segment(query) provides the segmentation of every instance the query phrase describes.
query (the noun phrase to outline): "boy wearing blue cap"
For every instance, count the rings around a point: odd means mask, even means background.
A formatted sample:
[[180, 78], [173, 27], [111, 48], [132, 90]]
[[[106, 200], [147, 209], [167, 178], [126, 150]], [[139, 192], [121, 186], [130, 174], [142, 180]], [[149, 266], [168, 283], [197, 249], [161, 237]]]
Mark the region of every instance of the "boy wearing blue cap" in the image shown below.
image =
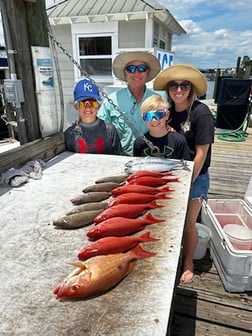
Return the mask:
[[97, 85], [86, 79], [82, 79], [76, 85], [74, 91], [74, 108], [79, 112], [79, 123], [68, 127], [64, 134], [65, 138], [66, 150], [79, 153], [108, 154], [120, 155], [122, 153], [122, 149], [119, 136], [115, 127], [115, 126], [110, 123], [105, 122], [97, 117], [97, 113], [101, 105], [101, 99]]

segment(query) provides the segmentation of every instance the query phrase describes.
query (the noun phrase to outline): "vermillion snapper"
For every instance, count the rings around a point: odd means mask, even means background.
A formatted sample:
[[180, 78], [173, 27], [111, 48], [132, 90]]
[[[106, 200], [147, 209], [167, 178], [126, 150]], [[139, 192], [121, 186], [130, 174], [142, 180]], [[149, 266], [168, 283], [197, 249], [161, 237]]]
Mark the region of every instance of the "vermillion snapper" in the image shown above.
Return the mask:
[[143, 218], [136, 218], [115, 217], [107, 219], [96, 225], [87, 232], [87, 236], [94, 240], [110, 236], [123, 236], [135, 233], [144, 229], [146, 225], [152, 225], [152, 224], [165, 222], [165, 220], [155, 218], [150, 212], [148, 215]]
[[119, 204], [105, 210], [101, 213], [94, 219], [94, 223], [99, 223], [109, 218], [116, 217], [135, 218], [145, 213], [148, 209], [152, 209], [164, 207], [162, 205], [158, 205], [155, 201], [151, 201], [153, 202], [142, 204]]
[[80, 262], [72, 263], [72, 265], [77, 267], [60, 285], [55, 288], [54, 293], [58, 298], [87, 298], [101, 294], [115, 286], [134, 269], [137, 260], [154, 256], [156, 254], [144, 250], [138, 245], [131, 250], [125, 253], [110, 254], [92, 257], [83, 263]]
[[85, 260], [98, 255], [104, 255], [124, 252], [127, 251], [135, 246], [139, 243], [150, 242], [154, 242], [160, 240], [157, 238], [152, 238], [149, 231], [143, 234], [138, 236], [125, 236], [121, 237], [111, 236], [102, 238], [85, 246], [78, 254], [78, 259]]
[[174, 191], [168, 186], [158, 188], [151, 186], [137, 185], [131, 184], [133, 185], [128, 184], [127, 185], [113, 189], [110, 193], [114, 196], [120, 195], [126, 193], [136, 193], [134, 192], [140, 193], [155, 194], [163, 192], [170, 192]]

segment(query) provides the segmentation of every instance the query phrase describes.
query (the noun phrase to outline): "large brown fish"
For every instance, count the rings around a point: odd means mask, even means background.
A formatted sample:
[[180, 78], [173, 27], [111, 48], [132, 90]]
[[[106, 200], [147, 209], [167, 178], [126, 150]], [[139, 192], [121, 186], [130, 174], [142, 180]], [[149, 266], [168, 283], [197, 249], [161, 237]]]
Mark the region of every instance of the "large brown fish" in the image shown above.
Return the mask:
[[99, 223], [109, 218], [116, 217], [135, 218], [145, 213], [148, 209], [152, 209], [164, 207], [162, 205], [158, 205], [155, 201], [151, 201], [153, 202], [142, 204], [119, 204], [105, 210], [101, 213], [94, 219], [94, 223]]
[[95, 202], [102, 201], [109, 198], [111, 196], [109, 192], [105, 192], [95, 192], [83, 193], [83, 194], [72, 199], [71, 198], [71, 202], [75, 205], [82, 205], [80, 204]]
[[103, 177], [96, 180], [95, 183], [113, 182], [120, 183], [124, 182], [128, 176], [128, 174], [121, 174], [123, 175], [118, 175]]
[[83, 189], [82, 192], [86, 193], [89, 192], [109, 192], [115, 188], [116, 188], [122, 185], [120, 183], [112, 182], [103, 182], [105, 183], [100, 183], [88, 186]]
[[68, 212], [67, 215], [73, 214], [81, 212], [94, 210], [98, 210], [102, 209], [103, 210], [107, 208], [108, 208], [108, 202], [93, 202], [89, 203], [86, 203], [75, 207]]
[[75, 229], [83, 227], [92, 223], [94, 219], [98, 215], [104, 210], [101, 209], [99, 210], [94, 210], [82, 212], [65, 216], [60, 218], [53, 221], [53, 225], [57, 227], [57, 228], [66, 229]]
[[120, 253], [97, 256], [93, 257], [82, 263], [80, 262], [72, 263], [72, 265], [77, 267], [64, 281], [55, 288], [53, 293], [59, 298], [87, 298], [102, 294], [116, 285], [134, 269], [137, 260], [154, 256], [156, 254], [143, 250], [138, 244], [137, 246], [125, 253]]

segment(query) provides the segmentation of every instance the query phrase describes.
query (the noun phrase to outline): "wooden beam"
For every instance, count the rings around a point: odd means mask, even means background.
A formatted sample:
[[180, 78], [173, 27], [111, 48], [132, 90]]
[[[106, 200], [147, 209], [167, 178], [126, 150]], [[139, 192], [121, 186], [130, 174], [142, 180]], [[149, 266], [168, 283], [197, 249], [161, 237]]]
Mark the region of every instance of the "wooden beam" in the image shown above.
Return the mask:
[[64, 135], [63, 133], [58, 133], [58, 134], [48, 137], [30, 142], [21, 146], [0, 154], [0, 174], [2, 173], [10, 168], [19, 168], [21, 167], [30, 160], [41, 159], [44, 161], [46, 161], [52, 158], [56, 155], [64, 151], [65, 150]]

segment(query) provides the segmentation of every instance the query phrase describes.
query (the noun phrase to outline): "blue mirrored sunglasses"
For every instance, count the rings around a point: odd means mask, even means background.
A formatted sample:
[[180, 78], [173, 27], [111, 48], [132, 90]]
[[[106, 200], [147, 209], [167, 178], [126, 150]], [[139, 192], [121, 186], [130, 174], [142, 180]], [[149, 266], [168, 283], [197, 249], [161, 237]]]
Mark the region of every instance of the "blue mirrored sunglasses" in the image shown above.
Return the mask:
[[131, 73], [135, 73], [137, 69], [138, 71], [138, 72], [142, 73], [147, 71], [149, 68], [146, 64], [142, 64], [138, 65], [129, 65], [125, 67], [127, 68], [125, 68], [127, 72]]
[[155, 111], [149, 111], [145, 113], [143, 113], [143, 120], [147, 122], [151, 122], [153, 119], [154, 117], [156, 120], [160, 120], [164, 118], [165, 116], [165, 114], [166, 110], [157, 110]]

